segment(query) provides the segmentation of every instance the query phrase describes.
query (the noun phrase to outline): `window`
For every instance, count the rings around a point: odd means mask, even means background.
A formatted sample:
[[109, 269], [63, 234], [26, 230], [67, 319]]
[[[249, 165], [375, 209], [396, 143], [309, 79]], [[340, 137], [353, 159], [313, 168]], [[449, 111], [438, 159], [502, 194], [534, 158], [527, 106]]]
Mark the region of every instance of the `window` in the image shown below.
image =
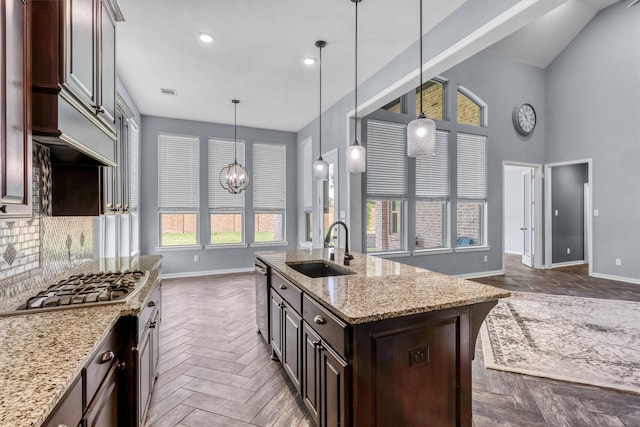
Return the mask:
[[433, 157], [416, 159], [416, 222], [415, 245], [417, 250], [441, 248], [448, 247], [448, 205], [449, 195], [448, 140], [449, 134], [445, 131], [438, 130], [436, 134], [436, 151]]
[[256, 143], [253, 147], [253, 198], [254, 220], [254, 242], [285, 242], [286, 181], [286, 149], [284, 145], [280, 145]]
[[458, 86], [457, 97], [457, 122], [461, 124], [476, 126], [486, 126], [486, 121], [484, 117], [485, 113], [486, 105], [470, 91], [462, 86]]
[[159, 135], [158, 142], [159, 161], [158, 166], [158, 204], [160, 219], [160, 246], [181, 246], [198, 244], [199, 177], [199, 137], [168, 135]]
[[486, 245], [486, 223], [485, 219], [486, 203], [486, 136], [458, 133], [457, 176], [458, 181], [457, 188], [458, 197], [457, 206], [457, 247]]
[[366, 135], [367, 145], [367, 162], [366, 189], [367, 195], [366, 218], [366, 243], [367, 251], [372, 252], [402, 250], [406, 248], [403, 226], [406, 192], [406, 176], [407, 172], [406, 149], [406, 125], [367, 119]]
[[313, 161], [312, 154], [312, 138], [310, 137], [302, 141], [302, 146], [300, 162], [301, 166], [300, 168], [302, 179], [301, 195], [300, 199], [302, 202], [299, 218], [300, 223], [303, 228], [299, 229], [299, 232], [302, 237], [299, 243], [305, 243], [312, 242], [313, 237], [312, 230], [312, 212], [313, 208], [312, 185], [313, 181], [312, 174], [312, 165]]
[[238, 141], [236, 154], [234, 141], [218, 139], [209, 139], [208, 144], [209, 190], [210, 238], [210, 244], [214, 245], [229, 244], [239, 244], [244, 242], [243, 224], [245, 191], [239, 194], [231, 194], [220, 185], [220, 171], [234, 160], [234, 154], [240, 164], [245, 164], [245, 142]]
[[382, 107], [382, 109], [393, 113], [402, 113], [402, 104], [401, 102], [402, 98], [397, 98], [389, 103]]
[[426, 117], [435, 120], [444, 120], [444, 83], [434, 80], [430, 80], [422, 85], [422, 88], [416, 88], [415, 94], [416, 114], [417, 117], [421, 110], [421, 95], [424, 102], [424, 113]]

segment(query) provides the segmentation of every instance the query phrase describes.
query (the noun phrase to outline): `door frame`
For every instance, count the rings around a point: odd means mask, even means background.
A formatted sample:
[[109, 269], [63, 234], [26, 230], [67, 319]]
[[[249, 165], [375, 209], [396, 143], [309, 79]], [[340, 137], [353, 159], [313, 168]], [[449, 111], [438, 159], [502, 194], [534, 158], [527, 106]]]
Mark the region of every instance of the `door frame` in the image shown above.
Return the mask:
[[[312, 239], [314, 248], [323, 248], [324, 244], [324, 235], [323, 188], [323, 180], [316, 180], [316, 202], [313, 211], [313, 216], [315, 216], [313, 237]], [[339, 153], [337, 148], [335, 148], [322, 153], [323, 159], [329, 163], [334, 163], [334, 221], [338, 220], [339, 216]], [[341, 234], [338, 234], [338, 238], [337, 245], [341, 244]]]
[[539, 269], [545, 268], [542, 258], [543, 252], [542, 238], [543, 236], [543, 221], [542, 223], [543, 213], [542, 205], [543, 195], [543, 187], [542, 183], [543, 175], [543, 165], [541, 164], [511, 161], [503, 161], [502, 174], [502, 268], [504, 271], [505, 267], [506, 227], [506, 210], [505, 195], [506, 181], [505, 166], [510, 166], [527, 167], [534, 170], [533, 189], [534, 209], [533, 236], [534, 240], [533, 251], [533, 269]]
[[589, 206], [585, 207], [587, 220], [585, 226], [587, 237], [587, 255], [584, 260], [588, 265], [588, 275], [593, 276], [593, 265], [592, 261], [593, 255], [593, 229], [592, 213], [593, 190], [593, 160], [590, 158], [545, 164], [545, 259], [545, 268], [552, 268], [552, 167], [585, 164], [587, 165], [588, 193], [588, 200]]

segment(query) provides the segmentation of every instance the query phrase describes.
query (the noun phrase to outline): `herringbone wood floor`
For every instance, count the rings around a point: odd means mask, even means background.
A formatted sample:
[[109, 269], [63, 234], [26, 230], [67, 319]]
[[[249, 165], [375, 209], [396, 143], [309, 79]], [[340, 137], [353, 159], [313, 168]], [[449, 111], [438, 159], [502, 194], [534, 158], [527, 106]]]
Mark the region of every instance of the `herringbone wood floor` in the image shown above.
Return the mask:
[[[148, 419], [149, 426], [302, 426], [313, 425], [300, 398], [296, 394], [278, 362], [271, 360], [269, 348], [256, 332], [255, 321], [253, 275], [239, 274], [167, 280], [163, 281], [163, 321], [160, 334], [160, 375], [154, 389]], [[607, 390], [486, 369], [483, 364], [482, 349], [478, 343], [473, 369], [473, 401], [474, 423], [476, 427], [521, 426], [640, 426], [640, 396]], [[514, 290], [546, 292], [564, 287], [569, 294], [630, 299], [640, 300], [640, 286], [609, 282], [585, 285], [584, 271], [535, 272], [512, 263], [508, 275], [482, 280]], [[537, 274], [543, 274], [539, 285], [535, 285]], [[513, 284], [510, 276], [518, 276]], [[557, 286], [549, 285], [557, 279]], [[563, 282], [569, 276], [571, 283]]]

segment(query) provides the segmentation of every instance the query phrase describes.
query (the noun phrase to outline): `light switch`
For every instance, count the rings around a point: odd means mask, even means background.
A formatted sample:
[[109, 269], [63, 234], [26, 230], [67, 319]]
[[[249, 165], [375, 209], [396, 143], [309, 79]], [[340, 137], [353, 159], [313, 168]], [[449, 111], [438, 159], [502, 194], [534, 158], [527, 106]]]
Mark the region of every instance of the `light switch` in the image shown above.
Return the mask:
[[346, 212], [344, 210], [340, 210], [340, 219], [344, 221], [346, 218]]
[[594, 209], [593, 213], [594, 217], [600, 216], [599, 215], [599, 211], [598, 209]]
[[559, 211], [557, 210], [555, 210], [554, 213], [555, 216], [558, 216], [559, 215]]

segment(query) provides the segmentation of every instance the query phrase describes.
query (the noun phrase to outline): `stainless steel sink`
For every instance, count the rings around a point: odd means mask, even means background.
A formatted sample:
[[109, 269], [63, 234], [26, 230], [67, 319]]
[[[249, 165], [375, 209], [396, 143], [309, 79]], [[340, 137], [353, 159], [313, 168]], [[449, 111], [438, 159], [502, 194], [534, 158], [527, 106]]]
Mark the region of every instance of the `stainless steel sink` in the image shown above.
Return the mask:
[[291, 262], [286, 263], [289, 267], [299, 272], [300, 273], [312, 278], [340, 276], [356, 274], [356, 273], [348, 269], [322, 261], [313, 261], [309, 262]]

